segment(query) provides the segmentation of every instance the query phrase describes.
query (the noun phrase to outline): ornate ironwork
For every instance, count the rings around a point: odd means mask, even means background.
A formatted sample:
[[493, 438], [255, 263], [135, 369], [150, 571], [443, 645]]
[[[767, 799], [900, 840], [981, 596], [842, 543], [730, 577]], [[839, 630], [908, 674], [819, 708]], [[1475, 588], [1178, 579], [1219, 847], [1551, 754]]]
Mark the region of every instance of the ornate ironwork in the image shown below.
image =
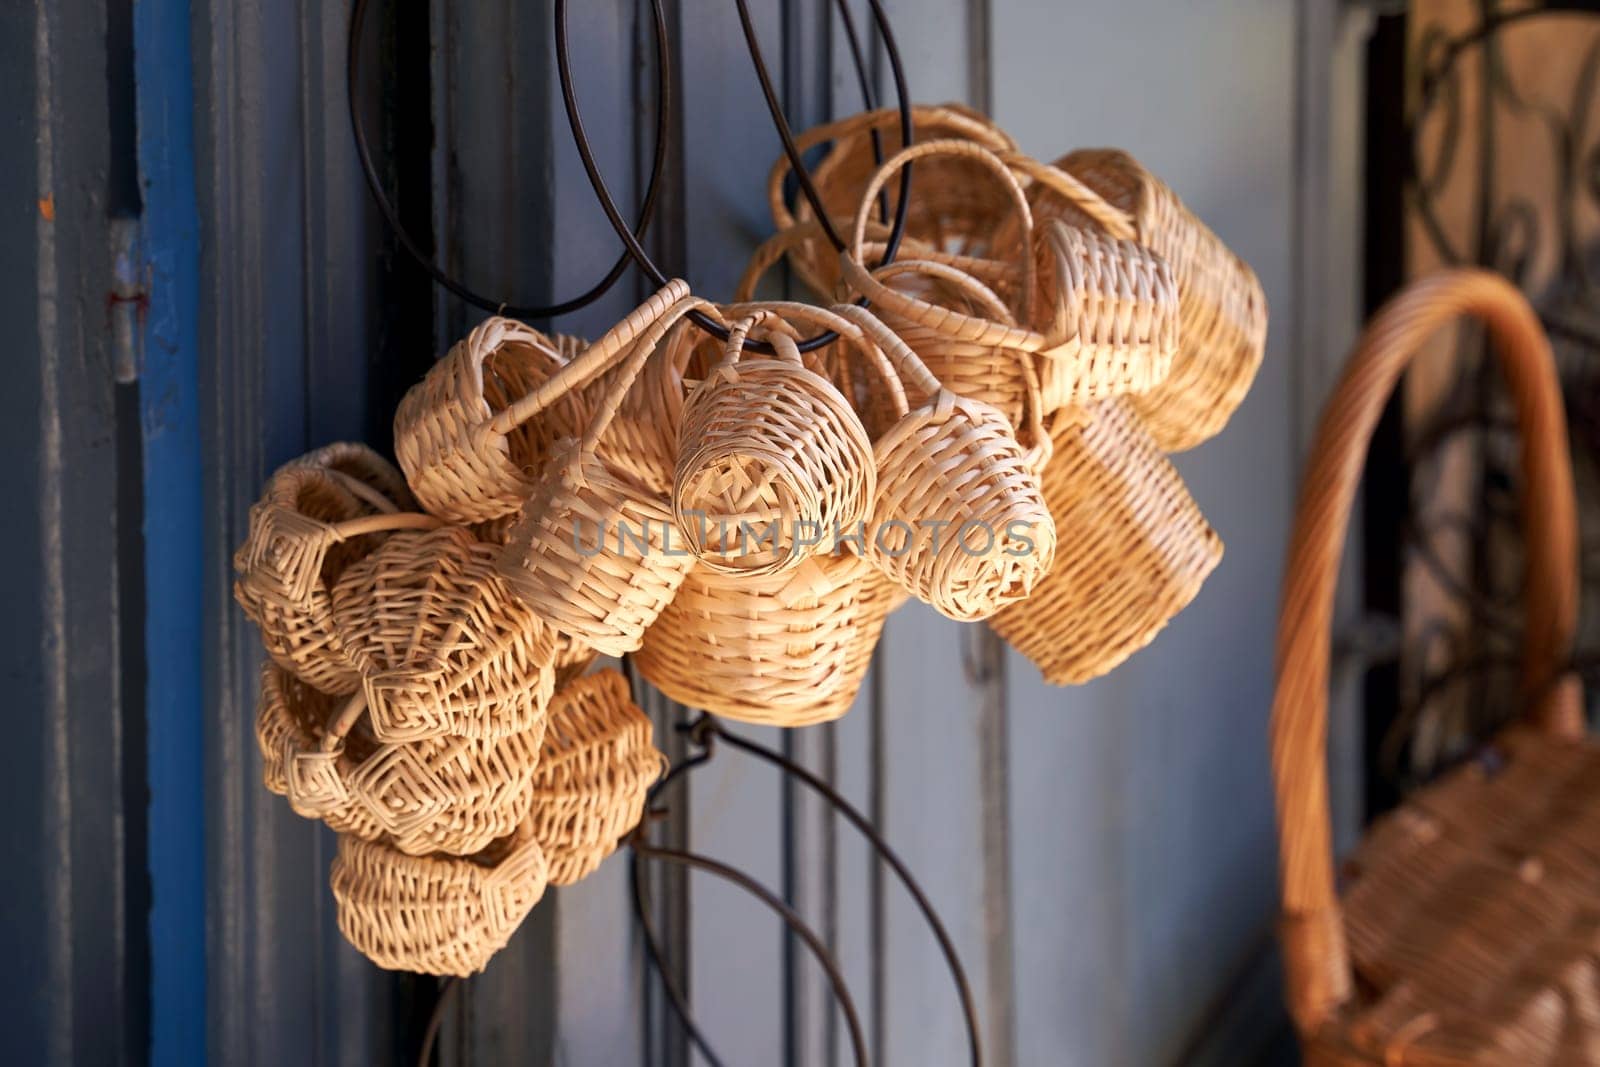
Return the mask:
[[[1476, 264], [1513, 278], [1533, 300], [1555, 344], [1566, 391], [1580, 498], [1585, 614], [1575, 666], [1600, 682], [1600, 634], [1591, 593], [1600, 589], [1600, 68], [1600, 16], [1596, 2], [1507, 9], [1496, 0], [1479, 0], [1476, 25], [1463, 33], [1430, 24], [1418, 36], [1407, 60], [1410, 100], [1407, 214], [1412, 232], [1442, 265]], [[1457, 342], [1451, 382], [1407, 433], [1406, 459], [1411, 474], [1409, 511], [1403, 524], [1406, 593], [1399, 710], [1382, 747], [1382, 772], [1404, 784], [1427, 775], [1475, 744], [1513, 708], [1520, 616], [1515, 434], [1511, 415], [1475, 330], [1463, 330]], [[1535, 62], [1514, 62], [1515, 38], [1556, 17], [1589, 21], [1597, 31], [1563, 37], [1561, 48], [1521, 53]], [[1516, 165], [1515, 181], [1540, 183], [1538, 189], [1507, 188], [1506, 163]], [[1563, 93], [1551, 95], [1550, 82], [1566, 79]]]

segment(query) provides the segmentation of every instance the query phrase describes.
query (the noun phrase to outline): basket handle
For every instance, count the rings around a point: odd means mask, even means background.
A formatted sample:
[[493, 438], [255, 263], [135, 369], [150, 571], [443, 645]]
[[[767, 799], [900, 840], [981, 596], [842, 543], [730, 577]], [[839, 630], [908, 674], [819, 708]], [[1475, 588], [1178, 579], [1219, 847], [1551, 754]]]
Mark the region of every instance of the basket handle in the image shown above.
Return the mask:
[[1005, 163], [1014, 170], [1024, 174], [1040, 186], [1058, 195], [1100, 225], [1109, 236], [1121, 239], [1138, 240], [1137, 220], [1128, 212], [1114, 205], [1079, 179], [1055, 165], [1042, 163], [1018, 151], [1002, 156]]
[[[913, 105], [912, 110], [913, 138], [919, 126], [937, 125], [949, 136], [958, 136], [984, 145], [996, 151], [1014, 151], [1015, 144], [979, 113], [963, 105], [947, 104], [943, 105]], [[794, 139], [800, 153], [825, 142], [841, 142], [848, 137], [878, 129], [898, 136], [899, 108], [883, 108], [859, 113], [808, 129]], [[798, 220], [789, 208], [784, 193], [784, 182], [791, 169], [789, 157], [786, 153], [781, 155], [769, 172], [767, 195], [772, 216], [781, 231], [794, 226]], [[826, 175], [827, 161], [826, 157], [819, 166], [814, 177], [819, 180]], [[809, 216], [809, 205], [802, 203], [799, 209], [803, 217]]]
[[1407, 362], [1438, 327], [1465, 314], [1483, 320], [1507, 379], [1522, 435], [1523, 519], [1527, 549], [1525, 585], [1528, 619], [1524, 640], [1523, 691], [1534, 722], [1559, 735], [1581, 734], [1582, 722], [1575, 680], [1549, 685], [1562, 671], [1576, 621], [1577, 562], [1575, 505], [1563, 407], [1549, 342], [1527, 300], [1504, 278], [1477, 269], [1442, 272], [1411, 284], [1381, 309], [1367, 328], [1322, 415], [1303, 482], [1287, 561], [1277, 640], [1277, 682], [1271, 718], [1271, 754], [1278, 813], [1283, 907], [1282, 934], [1290, 1010], [1302, 1032], [1311, 1032], [1351, 997], [1352, 977], [1335, 885], [1326, 765], [1327, 690], [1334, 597], [1345, 531], [1373, 430]]
[[[778, 231], [759, 245], [748, 262], [735, 288], [734, 302], [747, 303], [753, 301], [756, 288], [764, 274], [785, 257], [813, 241], [825, 241], [826, 237], [819, 222], [809, 219], [788, 226]], [[837, 298], [801, 263], [794, 263], [796, 272], [802, 282], [820, 299], [831, 300]], [[879, 222], [869, 221], [867, 250], [881, 254], [891, 228]], [[931, 246], [910, 236], [903, 236], [900, 249], [921, 258], [940, 254]]]
[[884, 352], [887, 342], [902, 344], [875, 316], [842, 316], [839, 307], [827, 308], [791, 301], [766, 302], [728, 305], [722, 310], [729, 315], [763, 312], [769, 315], [779, 326], [793, 334], [791, 323], [800, 323], [838, 333], [841, 340], [853, 346], [877, 375], [888, 391], [888, 397], [897, 417], [903, 418], [909, 409], [904, 386], [895, 366]]
[[692, 311], [701, 310], [720, 320], [720, 313], [714, 305], [705, 299], [691, 295], [684, 284], [681, 296], [657, 315], [637, 335], [630, 338], [626, 354], [600, 401], [594, 418], [586, 428], [577, 448], [580, 455], [592, 455], [602, 437], [621, 407], [624, 397], [647, 361], [658, 349], [669, 330]]
[[608, 370], [632, 350], [631, 344], [690, 292], [687, 282], [674, 278], [562, 368], [532, 391], [501, 410], [482, 426], [481, 433], [503, 435], [535, 416], [573, 391], [581, 389]]

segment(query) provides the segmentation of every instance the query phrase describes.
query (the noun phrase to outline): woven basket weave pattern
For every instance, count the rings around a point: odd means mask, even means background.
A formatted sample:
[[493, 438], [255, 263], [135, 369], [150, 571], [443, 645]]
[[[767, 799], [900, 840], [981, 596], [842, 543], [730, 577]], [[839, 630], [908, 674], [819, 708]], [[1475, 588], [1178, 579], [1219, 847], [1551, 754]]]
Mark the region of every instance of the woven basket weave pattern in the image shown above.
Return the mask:
[[731, 719], [765, 725], [797, 727], [838, 719], [851, 708], [895, 596], [892, 583], [855, 554], [816, 556], [794, 571], [762, 577], [728, 577], [697, 568], [689, 576], [677, 597], [647, 634], [634, 662], [642, 676], [675, 700]]
[[543, 895], [548, 881], [545, 859], [537, 844], [528, 839], [493, 849], [479, 857], [409, 856], [386, 844], [342, 834], [330, 876], [340, 931], [357, 949], [381, 967], [439, 975], [469, 976], [482, 970], [494, 953], [503, 948], [520, 922]]
[[[1250, 388], [1264, 353], [1267, 324], [1266, 300], [1254, 272], [1185, 207], [1174, 193], [1123, 151], [1098, 149], [1073, 152], [1054, 165], [1079, 180], [1134, 219], [1139, 241], [1170, 265], [1179, 290], [1180, 345], [1167, 379], [1134, 402], [1164, 450], [1182, 452], [1219, 433]], [[1033, 202], [1040, 219], [1056, 215], [1079, 227], [1092, 228], [1096, 223], [1078, 207], [1046, 194]]]
[[1001, 609], [990, 622], [1006, 641], [1037, 665], [1047, 682], [1059, 685], [1084, 683], [1109, 671], [1149, 643], [1170, 620], [1191, 602], [1222, 556], [1222, 544], [1188, 494], [1181, 479], [1125, 400], [1111, 399], [1092, 405], [1081, 418], [1058, 416], [1053, 427], [1054, 453], [1042, 476], [1043, 495], [1056, 524], [1057, 538], [1072, 551], [1062, 552], [1028, 599]]
[[626, 680], [615, 670], [603, 670], [577, 680], [556, 694], [532, 791], [531, 832], [548, 858], [550, 883], [569, 886], [592, 873], [642, 817], [647, 792], [662, 773], [666, 759], [653, 745], [650, 719], [633, 703]]
[[361, 668], [376, 733], [384, 740], [410, 740], [447, 733], [482, 738], [502, 737], [537, 727], [553, 685], [554, 633], [546, 623], [507, 592], [495, 569], [496, 548], [476, 540], [462, 527], [447, 527], [435, 532], [398, 534], [346, 572], [333, 592], [334, 622], [353, 661]]

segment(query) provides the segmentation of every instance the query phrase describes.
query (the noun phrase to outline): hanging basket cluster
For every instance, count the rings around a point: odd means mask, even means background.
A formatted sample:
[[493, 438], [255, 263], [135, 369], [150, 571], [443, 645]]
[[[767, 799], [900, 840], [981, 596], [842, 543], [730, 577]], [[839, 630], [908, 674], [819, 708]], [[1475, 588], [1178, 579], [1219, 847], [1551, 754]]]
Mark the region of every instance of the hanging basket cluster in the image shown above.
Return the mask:
[[[480, 970], [550, 884], [568, 884], [588, 875], [638, 822], [663, 762], [620, 674], [589, 668], [596, 655], [631, 655], [639, 673], [673, 699], [735, 720], [794, 727], [836, 719], [851, 707], [889, 612], [912, 596], [952, 619], [990, 621], [1054, 683], [1080, 682], [1111, 670], [1188, 604], [1220, 557], [1221, 545], [1165, 456], [1216, 433], [1243, 397], [1263, 354], [1266, 309], [1255, 276], [1160, 183], [1124, 154], [1088, 151], [1040, 165], [980, 115], [946, 106], [914, 109], [915, 144], [898, 148], [894, 111], [870, 112], [804, 134], [803, 146], [831, 145], [813, 176], [830, 219], [786, 205], [781, 164], [770, 182], [778, 233], [756, 252], [733, 303], [714, 306], [674, 280], [592, 344], [554, 336], [493, 316], [454, 346], [404, 398], [394, 418], [399, 472], [361, 445], [336, 445], [290, 463], [270, 477], [236, 558], [238, 601], [260, 628], [266, 652], [257, 725], [267, 787], [342, 835], [331, 875], [342, 932], [379, 965], [453, 975]], [[815, 291], [816, 303], [755, 299], [761, 276], [783, 259]], [[897, 258], [883, 262], [901, 171], [915, 164], [916, 182]]]

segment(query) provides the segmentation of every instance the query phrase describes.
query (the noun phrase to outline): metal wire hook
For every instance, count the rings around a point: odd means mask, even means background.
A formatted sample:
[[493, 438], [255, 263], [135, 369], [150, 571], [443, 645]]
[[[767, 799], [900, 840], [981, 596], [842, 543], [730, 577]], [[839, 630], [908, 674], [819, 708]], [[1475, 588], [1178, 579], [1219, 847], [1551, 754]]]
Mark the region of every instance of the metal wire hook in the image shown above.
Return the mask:
[[[666, 285], [669, 280], [626, 226], [596, 162], [583, 123], [572, 76], [568, 44], [566, 0], [554, 0], [557, 71], [573, 137], [588, 178], [614, 230], [640, 268], [657, 285]], [[836, 250], [844, 251], [844, 244], [832, 224], [820, 196], [810, 178], [777, 95], [756, 36], [746, 0], [735, 0], [748, 48], [772, 120], [801, 189], [817, 215], [819, 223]], [[902, 144], [908, 146], [913, 142], [910, 99], [900, 53], [881, 0], [868, 0], [889, 60], [898, 100]], [[901, 173], [900, 194], [882, 262], [892, 262], [903, 236], [909, 208], [912, 169], [908, 166]], [[686, 316], [702, 330], [724, 341], [729, 337], [728, 329], [696, 310]], [[798, 343], [799, 352], [811, 352], [837, 340], [837, 332], [828, 331]], [[744, 349], [772, 355], [774, 350], [767, 342], [746, 338]], [[864, 61], [859, 46], [851, 49], [865, 85]]]
[[[480, 294], [438, 266], [408, 234], [398, 212], [382, 186], [371, 152], [358, 104], [362, 54], [361, 44], [369, 0], [355, 0], [350, 15], [347, 44], [347, 105], [359, 163], [368, 188], [384, 220], [403, 250], [440, 286], [468, 304], [488, 312], [524, 319], [542, 319], [565, 314], [589, 305], [609, 291], [622, 276], [633, 256], [626, 248], [603, 278], [581, 295], [550, 305], [519, 305]], [[664, 169], [671, 110], [671, 58], [663, 0], [651, 0], [656, 47], [658, 105], [656, 119], [654, 156], [635, 229], [622, 228], [634, 241], [646, 234], [655, 210]]]

